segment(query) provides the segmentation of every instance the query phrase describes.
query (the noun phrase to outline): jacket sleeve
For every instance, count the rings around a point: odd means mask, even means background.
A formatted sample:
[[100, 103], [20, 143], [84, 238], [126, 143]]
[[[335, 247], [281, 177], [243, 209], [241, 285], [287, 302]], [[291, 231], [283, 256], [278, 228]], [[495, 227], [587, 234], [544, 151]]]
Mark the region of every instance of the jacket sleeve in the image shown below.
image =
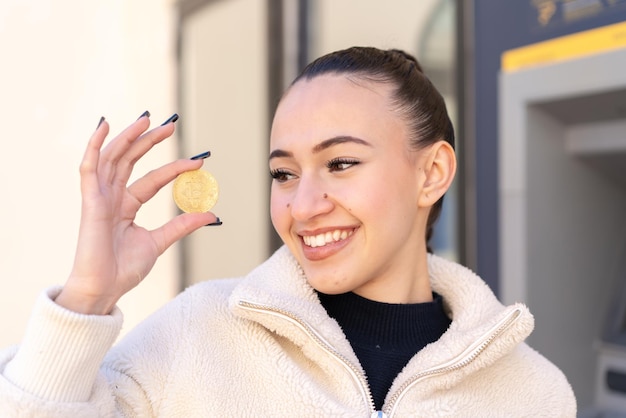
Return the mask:
[[521, 372], [509, 375], [513, 378], [518, 375], [518, 382], [523, 388], [517, 398], [522, 408], [528, 408], [528, 412], [525, 412], [526, 416], [540, 417], [541, 416], [552, 417], [575, 418], [577, 414], [577, 402], [572, 388], [563, 372], [555, 365], [538, 352], [526, 344], [521, 344], [518, 350], [518, 356], [525, 365]]
[[119, 334], [123, 320], [121, 312], [117, 308], [109, 315], [101, 316], [80, 314], [64, 309], [52, 301], [61, 288], [50, 288], [40, 296], [36, 303], [20, 347], [11, 347], [0, 352], [0, 417], [15, 417], [115, 416], [116, 405], [110, 384], [99, 370], [101, 362]]

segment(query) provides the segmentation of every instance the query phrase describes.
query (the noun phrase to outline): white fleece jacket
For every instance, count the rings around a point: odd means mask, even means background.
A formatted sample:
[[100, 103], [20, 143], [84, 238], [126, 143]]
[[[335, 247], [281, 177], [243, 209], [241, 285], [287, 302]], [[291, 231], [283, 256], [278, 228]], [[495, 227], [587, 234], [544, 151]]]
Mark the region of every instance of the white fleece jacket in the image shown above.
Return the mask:
[[524, 305], [502, 306], [483, 282], [466, 268], [434, 256], [428, 256], [433, 290], [441, 294], [453, 323], [442, 337], [419, 352], [398, 375], [386, 399], [382, 412], [375, 411], [361, 366], [337, 323], [328, 316], [285, 246], [245, 278], [208, 281], [191, 287], [150, 317], [110, 350], [123, 323], [119, 309], [107, 316], [84, 316], [64, 310], [52, 301], [59, 289], [51, 289], [38, 300], [22, 345], [0, 352], [0, 417], [226, 417], [269, 416], [308, 417], [362, 417], [379, 416], [404, 417], [576, 417], [575, 397], [565, 377], [554, 365], [522, 342], [533, 329], [533, 318]]

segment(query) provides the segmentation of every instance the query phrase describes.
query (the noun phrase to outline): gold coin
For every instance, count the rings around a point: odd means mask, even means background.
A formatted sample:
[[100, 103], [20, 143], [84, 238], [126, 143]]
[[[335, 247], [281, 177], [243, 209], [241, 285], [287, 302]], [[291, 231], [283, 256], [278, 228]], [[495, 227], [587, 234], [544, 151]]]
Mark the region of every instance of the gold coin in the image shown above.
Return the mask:
[[199, 169], [181, 173], [175, 180], [173, 184], [173, 198], [177, 206], [183, 211], [188, 213], [195, 212], [207, 212], [214, 206], [218, 199], [219, 190], [217, 181], [212, 174], [204, 170]]

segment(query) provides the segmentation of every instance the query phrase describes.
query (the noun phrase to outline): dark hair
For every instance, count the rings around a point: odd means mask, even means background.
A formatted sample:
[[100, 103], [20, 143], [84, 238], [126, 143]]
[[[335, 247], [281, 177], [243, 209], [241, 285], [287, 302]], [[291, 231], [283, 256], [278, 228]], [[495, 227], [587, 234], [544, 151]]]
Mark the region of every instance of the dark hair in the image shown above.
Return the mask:
[[[311, 79], [322, 74], [349, 74], [364, 80], [391, 84], [396, 87], [392, 97], [400, 113], [407, 121], [410, 131], [410, 144], [413, 149], [418, 150], [444, 139], [454, 148], [455, 144], [454, 129], [443, 98], [424, 73], [420, 65], [415, 57], [401, 50], [396, 49], [382, 50], [371, 47], [353, 47], [325, 55], [310, 63], [293, 82], [292, 85], [302, 79]], [[425, 239], [427, 244], [433, 234], [433, 227], [441, 212], [443, 201], [443, 195], [433, 206], [429, 214]], [[428, 252], [432, 251], [427, 245]]]

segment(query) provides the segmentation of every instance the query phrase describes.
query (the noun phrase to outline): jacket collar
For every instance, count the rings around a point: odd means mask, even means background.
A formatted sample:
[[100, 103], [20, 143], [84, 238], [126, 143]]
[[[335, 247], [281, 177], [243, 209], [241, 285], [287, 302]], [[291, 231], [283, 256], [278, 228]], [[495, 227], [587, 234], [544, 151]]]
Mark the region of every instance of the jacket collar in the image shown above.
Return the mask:
[[[502, 305], [484, 281], [467, 268], [434, 255], [428, 255], [428, 264], [432, 290], [443, 296], [444, 308], [453, 321], [449, 328], [438, 341], [425, 347], [412, 359], [391, 388], [391, 392], [398, 391], [401, 383], [426, 370], [435, 370], [444, 364], [449, 365], [457, 361], [454, 373], [435, 374], [434, 384], [439, 387], [452, 387], [464, 377], [492, 364], [510, 353], [527, 338], [534, 328], [534, 318], [525, 305], [519, 304], [508, 306]], [[478, 353], [476, 357], [471, 356]]]
[[[475, 369], [492, 363], [508, 353], [529, 335], [534, 325], [533, 317], [524, 305], [518, 304], [506, 307], [500, 303], [485, 282], [467, 268], [434, 255], [428, 255], [428, 261], [432, 290], [442, 295], [446, 310], [452, 321], [450, 328], [438, 341], [426, 347], [411, 360], [402, 375], [406, 377], [418, 370], [436, 366], [448, 361], [485, 336], [509, 315], [516, 313], [514, 322], [505, 331], [503, 337], [490, 342], [480, 359], [463, 368], [463, 374], [471, 373]], [[285, 321], [285, 315], [258, 315], [258, 310], [241, 308], [243, 302], [273, 309], [298, 319], [312, 327], [330, 344], [347, 358], [357, 364], [357, 359], [336, 321], [328, 317], [315, 292], [306, 280], [302, 270], [287, 248], [283, 246], [268, 260], [250, 273], [237, 287], [231, 296], [229, 303], [235, 314], [259, 323], [265, 327], [290, 339], [307, 352], [306, 346], [311, 344], [311, 338], [291, 321]]]
[[[312, 357], [316, 356], [310, 350], [314, 350], [313, 342], [308, 334], [295, 322], [285, 318], [294, 319], [310, 326], [332, 346], [355, 364], [359, 364], [356, 356], [336, 321], [327, 315], [314, 290], [308, 283], [301, 268], [286, 246], [282, 246], [265, 262], [249, 273], [234, 290], [229, 300], [230, 307], [236, 315], [257, 322], [268, 329], [290, 339]], [[260, 311], [271, 314], [259, 315], [259, 309], [249, 309], [252, 305], [260, 307]], [[248, 308], [243, 307], [247, 304]]]

